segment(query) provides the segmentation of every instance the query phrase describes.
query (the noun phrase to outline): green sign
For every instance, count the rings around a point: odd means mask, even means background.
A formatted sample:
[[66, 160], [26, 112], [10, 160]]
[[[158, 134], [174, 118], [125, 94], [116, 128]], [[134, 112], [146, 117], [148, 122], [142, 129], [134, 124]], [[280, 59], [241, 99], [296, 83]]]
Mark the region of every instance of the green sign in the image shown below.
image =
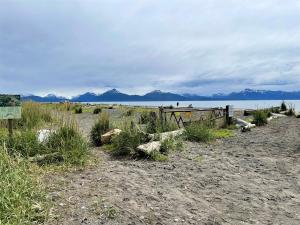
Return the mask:
[[21, 117], [21, 99], [20, 95], [0, 95], [0, 119], [20, 119]]

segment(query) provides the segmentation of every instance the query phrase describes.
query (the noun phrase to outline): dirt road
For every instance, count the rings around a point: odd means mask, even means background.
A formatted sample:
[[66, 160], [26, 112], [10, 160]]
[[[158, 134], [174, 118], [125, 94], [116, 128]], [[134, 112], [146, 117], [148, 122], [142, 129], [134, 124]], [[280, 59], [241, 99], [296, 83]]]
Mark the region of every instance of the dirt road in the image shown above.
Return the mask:
[[217, 141], [209, 145], [192, 143], [185, 143], [185, 151], [172, 154], [168, 162], [161, 162], [122, 160], [113, 159], [107, 154], [98, 149], [93, 150], [95, 157], [100, 159], [99, 163], [94, 167], [75, 172], [49, 176], [47, 180], [54, 205], [53, 213], [56, 217], [47, 224], [66, 224], [70, 225], [85, 224], [133, 225], [144, 224], [160, 225], [195, 224], [217, 225], [222, 224], [275, 224], [296, 225], [300, 224], [300, 119], [284, 118], [279, 120], [275, 120], [265, 127], [258, 128], [246, 133], [237, 132], [234, 137]]

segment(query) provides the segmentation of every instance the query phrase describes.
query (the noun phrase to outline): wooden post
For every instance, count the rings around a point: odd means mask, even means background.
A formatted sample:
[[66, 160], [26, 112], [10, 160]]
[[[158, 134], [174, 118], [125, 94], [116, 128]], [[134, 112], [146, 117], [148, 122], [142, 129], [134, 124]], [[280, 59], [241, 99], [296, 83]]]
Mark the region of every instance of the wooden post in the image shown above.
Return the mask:
[[233, 116], [231, 110], [232, 112], [232, 106], [228, 105], [226, 105], [226, 123], [227, 125], [231, 125], [232, 123], [232, 118]]
[[13, 119], [8, 119], [8, 125], [9, 139], [11, 140], [13, 136]]

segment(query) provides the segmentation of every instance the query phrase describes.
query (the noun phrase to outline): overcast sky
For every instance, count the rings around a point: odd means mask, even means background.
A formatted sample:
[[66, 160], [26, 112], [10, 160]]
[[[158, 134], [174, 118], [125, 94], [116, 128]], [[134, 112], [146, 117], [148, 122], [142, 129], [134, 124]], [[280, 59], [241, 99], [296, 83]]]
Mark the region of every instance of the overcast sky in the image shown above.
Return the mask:
[[66, 96], [71, 96], [87, 91], [102, 92], [111, 88], [116, 88], [124, 92], [140, 94], [157, 89], [179, 93], [209, 94], [222, 92], [226, 93], [246, 88], [278, 90], [300, 90], [300, 0], [294, 0], [125, 0], [0, 0], [0, 93], [28, 93], [41, 94], [54, 93]]

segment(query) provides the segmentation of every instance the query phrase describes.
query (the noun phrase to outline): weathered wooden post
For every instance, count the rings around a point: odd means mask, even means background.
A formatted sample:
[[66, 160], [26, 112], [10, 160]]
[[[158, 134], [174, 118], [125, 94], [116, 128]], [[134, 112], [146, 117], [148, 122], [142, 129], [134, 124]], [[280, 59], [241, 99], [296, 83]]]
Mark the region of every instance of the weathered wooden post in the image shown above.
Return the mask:
[[230, 125], [232, 124], [233, 112], [233, 106], [231, 105], [226, 105], [226, 125]]
[[8, 120], [8, 126], [9, 140], [9, 144], [11, 143], [13, 136], [13, 119], [20, 119], [21, 117], [21, 99], [20, 95], [0, 95], [0, 119], [4, 120]]

